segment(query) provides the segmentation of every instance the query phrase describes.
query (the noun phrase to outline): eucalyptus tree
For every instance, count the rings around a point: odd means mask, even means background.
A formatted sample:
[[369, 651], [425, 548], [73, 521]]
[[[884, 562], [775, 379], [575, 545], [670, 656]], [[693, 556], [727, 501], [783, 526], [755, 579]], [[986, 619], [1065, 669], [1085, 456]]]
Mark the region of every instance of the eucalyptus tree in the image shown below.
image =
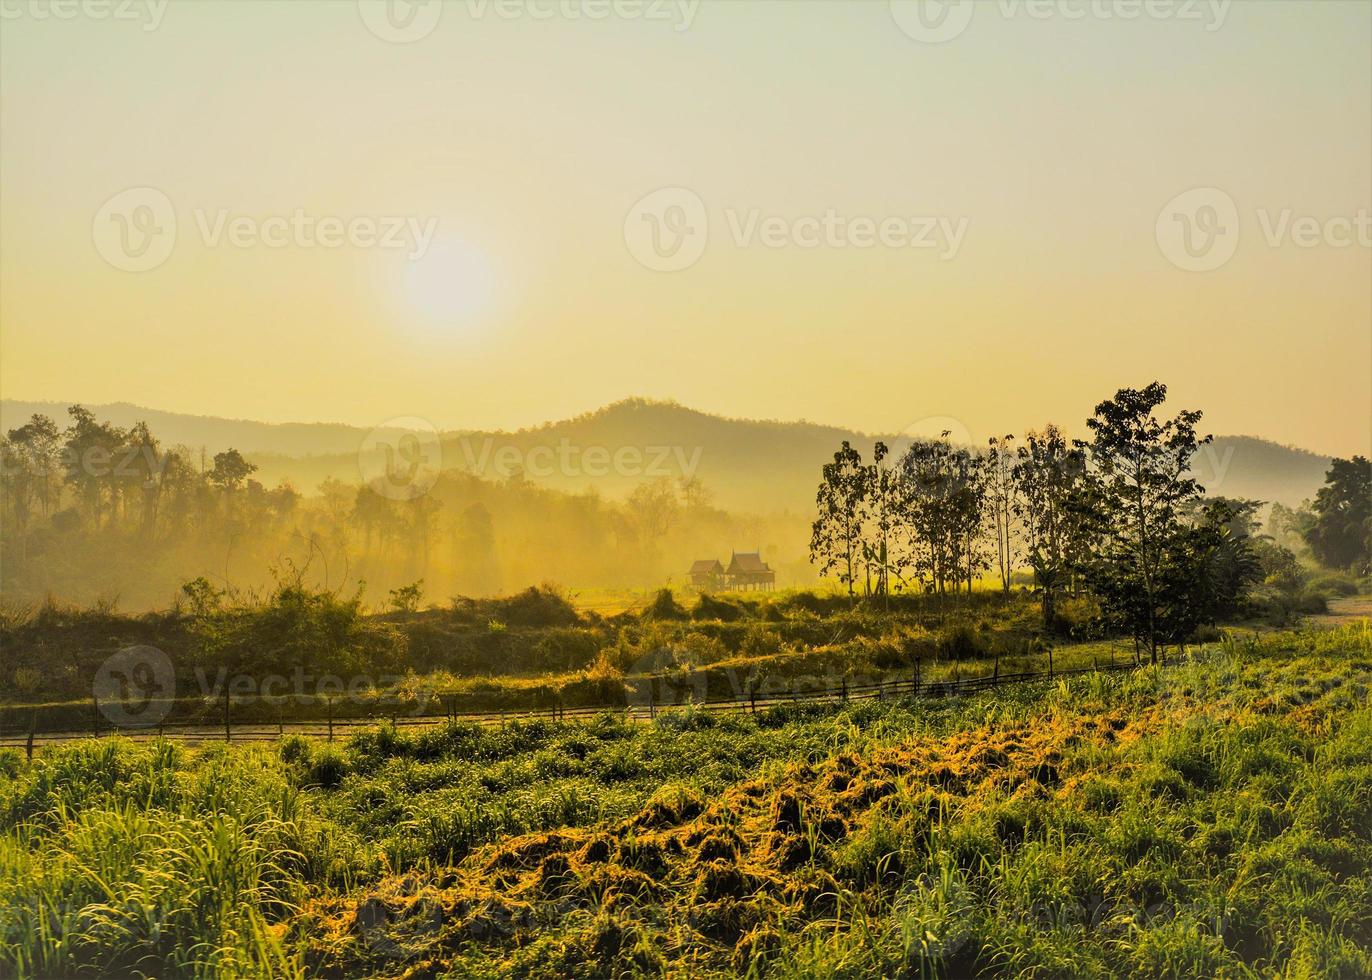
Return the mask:
[[1021, 494], [1014, 474], [1016, 459], [1012, 434], [993, 438], [988, 441], [988, 450], [985, 460], [985, 474], [986, 502], [996, 540], [996, 566], [1003, 592], [1008, 595], [1017, 558], [1016, 549], [1016, 531], [1019, 525], [1020, 504]]
[[910, 538], [914, 569], [921, 579], [927, 578], [934, 591], [940, 594], [955, 590], [965, 581], [969, 592], [977, 570], [988, 567], [980, 546], [986, 508], [986, 489], [981, 464], [968, 449], [952, 446], [945, 431], [939, 439], [913, 441], [898, 467], [903, 494], [905, 524]]
[[1081, 517], [1076, 504], [1082, 492], [1085, 467], [1084, 451], [1070, 443], [1059, 428], [1050, 424], [1041, 431], [1030, 431], [1017, 452], [1017, 461], [1012, 471], [1017, 493], [1013, 507], [1025, 535], [1025, 558], [1033, 572], [1040, 597], [1044, 629], [1051, 629], [1056, 613], [1056, 597], [1068, 580], [1080, 551]]
[[1087, 424], [1093, 437], [1090, 443], [1089, 508], [1100, 541], [1085, 569], [1092, 589], [1135, 636], [1146, 643], [1153, 663], [1157, 661], [1159, 642], [1168, 639], [1164, 628], [1188, 590], [1194, 543], [1187, 515], [1205, 491], [1189, 474], [1192, 457], [1211, 437], [1198, 437], [1196, 427], [1203, 413], [1183, 410], [1170, 420], [1157, 414], [1166, 399], [1167, 386], [1155, 381], [1141, 390], [1126, 388], [1099, 404]]
[[818, 566], [821, 577], [837, 570], [839, 580], [846, 584], [850, 598], [854, 595], [855, 567], [862, 554], [864, 526], [864, 511], [870, 482], [860, 454], [845, 440], [831, 463], [824, 464], [816, 501], [818, 515], [812, 526], [810, 561]]
[[865, 515], [870, 526], [870, 534], [863, 537], [864, 563], [877, 571], [876, 594], [887, 598], [893, 587], [892, 580], [902, 581], [901, 573], [907, 562], [904, 550], [898, 547], [898, 532], [903, 514], [903, 490], [899, 473], [885, 462], [889, 454], [889, 446], [879, 441], [874, 444], [873, 464], [865, 469], [866, 486], [863, 498], [866, 504]]

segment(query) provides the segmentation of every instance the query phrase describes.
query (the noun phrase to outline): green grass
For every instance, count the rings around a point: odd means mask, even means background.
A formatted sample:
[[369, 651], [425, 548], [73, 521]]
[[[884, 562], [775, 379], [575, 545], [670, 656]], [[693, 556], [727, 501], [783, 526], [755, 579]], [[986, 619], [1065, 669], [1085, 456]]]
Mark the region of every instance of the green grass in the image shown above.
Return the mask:
[[647, 726], [605, 717], [587, 725], [532, 722], [487, 730], [459, 724], [414, 734], [379, 727], [338, 746], [290, 739], [275, 747], [186, 749], [105, 739], [41, 752], [31, 765], [14, 753], [0, 754], [0, 975], [176, 977], [411, 976], [1126, 977], [1364, 977], [1372, 974], [1372, 638], [1366, 625], [1316, 633], [1279, 633], [1209, 645], [1181, 665], [1032, 685], [956, 701], [778, 708], [754, 718], [672, 713]]

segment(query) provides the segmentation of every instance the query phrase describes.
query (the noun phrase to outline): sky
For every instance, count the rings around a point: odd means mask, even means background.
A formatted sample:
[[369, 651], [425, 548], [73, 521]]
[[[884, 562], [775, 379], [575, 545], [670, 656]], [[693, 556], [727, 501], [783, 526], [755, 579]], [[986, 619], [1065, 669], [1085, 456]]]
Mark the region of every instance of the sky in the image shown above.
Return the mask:
[[977, 439], [1054, 421], [1075, 425], [1116, 388], [1165, 381], [1177, 406], [1204, 409], [1207, 427], [1344, 455], [1372, 450], [1372, 2], [1137, 3], [1129, 0], [1008, 1], [920, 9], [904, 2], [455, 0], [444, 4], [338, 0], [191, 2], [0, 0], [0, 397], [135, 403], [168, 410], [273, 421], [340, 421], [368, 427], [411, 416], [445, 427], [510, 428], [566, 417], [636, 394], [732, 416], [811, 420], [888, 433], [947, 416]]

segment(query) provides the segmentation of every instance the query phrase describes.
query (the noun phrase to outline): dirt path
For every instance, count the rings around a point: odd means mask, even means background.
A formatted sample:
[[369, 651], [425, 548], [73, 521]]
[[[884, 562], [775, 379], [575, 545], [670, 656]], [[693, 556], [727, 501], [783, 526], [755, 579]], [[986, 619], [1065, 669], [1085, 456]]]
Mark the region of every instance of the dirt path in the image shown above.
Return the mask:
[[1324, 628], [1334, 628], [1365, 620], [1372, 620], [1372, 595], [1331, 599], [1328, 604], [1328, 613], [1310, 617], [1311, 624]]

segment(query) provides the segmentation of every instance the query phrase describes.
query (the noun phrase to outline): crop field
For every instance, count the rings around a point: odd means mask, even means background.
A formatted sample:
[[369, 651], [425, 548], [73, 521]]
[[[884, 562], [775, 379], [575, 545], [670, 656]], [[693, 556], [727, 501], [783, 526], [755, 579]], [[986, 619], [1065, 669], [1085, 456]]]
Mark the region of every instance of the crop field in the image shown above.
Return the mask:
[[585, 723], [523, 722], [493, 729], [458, 723], [413, 734], [382, 725], [334, 745], [291, 737], [274, 746], [186, 746], [104, 739], [0, 757], [0, 974], [29, 976], [372, 977], [894, 976], [1361, 977], [1372, 975], [1372, 638], [1366, 623], [1329, 630], [1224, 638], [1164, 667], [1078, 677], [957, 699], [773, 708], [752, 717], [670, 710], [647, 725], [607, 716]]

